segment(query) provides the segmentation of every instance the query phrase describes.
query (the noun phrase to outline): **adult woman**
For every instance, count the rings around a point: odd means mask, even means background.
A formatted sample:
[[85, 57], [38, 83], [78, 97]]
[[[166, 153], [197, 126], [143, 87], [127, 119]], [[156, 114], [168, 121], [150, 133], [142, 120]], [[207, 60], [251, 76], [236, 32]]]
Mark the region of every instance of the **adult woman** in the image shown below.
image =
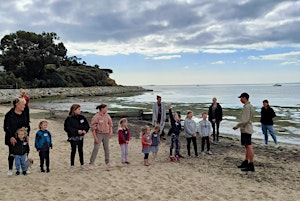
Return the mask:
[[213, 140], [214, 142], [218, 142], [219, 140], [219, 129], [220, 123], [222, 120], [223, 114], [221, 105], [218, 103], [216, 98], [215, 97], [211, 100], [213, 101], [209, 108], [209, 112], [208, 113], [209, 117], [209, 121], [211, 122], [213, 130]]
[[12, 153], [12, 148], [15, 144], [17, 142], [15, 136], [18, 129], [23, 127], [27, 128], [28, 135], [27, 138], [27, 142], [29, 142], [29, 135], [30, 129], [29, 120], [27, 116], [26, 112], [24, 112], [25, 104], [26, 102], [24, 98], [17, 98], [12, 102], [13, 104], [13, 108], [9, 111], [6, 114], [4, 120], [5, 141], [5, 144], [9, 147], [8, 164], [9, 168], [8, 172], [8, 176], [12, 176], [12, 171], [14, 159], [14, 155]]
[[109, 114], [107, 114], [108, 108], [107, 104], [102, 104], [98, 106], [95, 108], [100, 110], [97, 114], [96, 113], [92, 119], [91, 126], [91, 130], [93, 134], [94, 140], [94, 146], [90, 159], [90, 167], [92, 170], [94, 163], [94, 162], [98, 153], [100, 144], [102, 141], [103, 145], [105, 154], [105, 163], [108, 169], [110, 168], [109, 159], [109, 139], [112, 137], [113, 133], [112, 129], [113, 125], [111, 118]]
[[84, 135], [87, 133], [90, 127], [88, 122], [84, 116], [79, 113], [81, 113], [81, 109], [79, 104], [74, 104], [70, 107], [69, 116], [65, 119], [64, 126], [64, 130], [67, 132], [68, 136], [68, 141], [70, 142], [71, 146], [71, 158], [70, 156], [71, 164], [71, 171], [73, 171], [74, 167], [74, 162], [77, 146], [80, 160], [81, 168], [84, 169], [83, 146]]

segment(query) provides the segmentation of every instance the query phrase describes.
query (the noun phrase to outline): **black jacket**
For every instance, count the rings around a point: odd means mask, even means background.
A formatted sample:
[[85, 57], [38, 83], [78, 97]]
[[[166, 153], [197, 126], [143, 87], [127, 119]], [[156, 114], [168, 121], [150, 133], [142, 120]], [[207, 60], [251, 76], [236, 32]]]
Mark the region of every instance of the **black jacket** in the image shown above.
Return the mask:
[[274, 111], [271, 107], [267, 107], [267, 109], [263, 107], [261, 109], [261, 115], [260, 122], [265, 125], [273, 125], [273, 118], [277, 116], [276, 115]]
[[27, 153], [29, 153], [30, 149], [27, 140], [26, 142], [26, 138], [23, 140], [18, 139], [20, 138], [16, 138], [17, 142], [13, 147], [12, 145], [12, 154], [15, 155], [23, 155]]
[[84, 130], [87, 132], [88, 132], [90, 128], [89, 124], [86, 119], [83, 115], [74, 115], [72, 116], [68, 116], [65, 120], [64, 125], [64, 129], [67, 133], [69, 138], [79, 136], [77, 137], [83, 136], [78, 134], [78, 130]]
[[208, 119], [211, 123], [212, 121], [212, 119], [216, 119], [217, 123], [218, 122], [222, 121], [223, 115], [222, 108], [220, 104], [218, 103], [217, 102], [217, 106], [213, 115], [213, 108], [212, 110], [213, 105], [212, 103], [210, 107], [209, 108], [208, 115]]
[[6, 146], [7, 145], [10, 145], [10, 138], [15, 136], [17, 129], [24, 127], [28, 128], [27, 129], [28, 136], [29, 136], [30, 130], [29, 120], [25, 112], [22, 112], [22, 114], [17, 114], [14, 112], [14, 108], [13, 108], [8, 112], [6, 114], [4, 120], [5, 141]]
[[175, 135], [179, 135], [181, 131], [182, 130], [180, 121], [178, 122], [177, 120], [176, 122], [173, 116], [172, 111], [173, 110], [169, 109], [169, 118], [170, 116], [171, 127], [168, 133], [168, 135], [175, 134]]

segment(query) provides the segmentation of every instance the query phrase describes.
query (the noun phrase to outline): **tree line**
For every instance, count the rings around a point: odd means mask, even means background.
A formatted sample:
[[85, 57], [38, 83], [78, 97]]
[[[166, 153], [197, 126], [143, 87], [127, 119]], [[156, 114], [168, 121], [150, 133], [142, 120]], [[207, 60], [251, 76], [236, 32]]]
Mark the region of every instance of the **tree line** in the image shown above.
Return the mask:
[[111, 69], [100, 69], [98, 65], [92, 66], [87, 65], [85, 61], [80, 62], [81, 59], [75, 56], [69, 57], [67, 55], [67, 50], [63, 43], [59, 41], [58, 35], [55, 32], [38, 34], [32, 32], [18, 31], [17, 32], [6, 35], [1, 39], [0, 48], [1, 52], [0, 57], [0, 65], [3, 68], [0, 72], [0, 85], [5, 86], [9, 85], [27, 88], [63, 87], [78, 87], [101, 86], [113, 86], [117, 84], [113, 79], [109, 78], [109, 74], [113, 72]]

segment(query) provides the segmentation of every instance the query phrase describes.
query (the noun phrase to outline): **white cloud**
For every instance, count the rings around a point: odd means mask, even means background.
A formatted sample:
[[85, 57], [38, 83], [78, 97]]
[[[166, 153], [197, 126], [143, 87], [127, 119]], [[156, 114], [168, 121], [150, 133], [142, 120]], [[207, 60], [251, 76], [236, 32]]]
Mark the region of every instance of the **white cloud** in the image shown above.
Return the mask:
[[222, 54], [231, 53], [235, 53], [236, 51], [237, 50], [232, 50], [226, 49], [228, 50], [224, 49], [206, 49], [208, 50], [204, 50], [201, 52], [207, 53]]
[[152, 57], [153, 60], [168, 60], [176, 58], [181, 58], [181, 55], [165, 55], [167, 56], [162, 56]]
[[215, 61], [217, 62], [213, 62], [210, 64], [217, 65], [221, 65], [226, 63], [223, 61]]

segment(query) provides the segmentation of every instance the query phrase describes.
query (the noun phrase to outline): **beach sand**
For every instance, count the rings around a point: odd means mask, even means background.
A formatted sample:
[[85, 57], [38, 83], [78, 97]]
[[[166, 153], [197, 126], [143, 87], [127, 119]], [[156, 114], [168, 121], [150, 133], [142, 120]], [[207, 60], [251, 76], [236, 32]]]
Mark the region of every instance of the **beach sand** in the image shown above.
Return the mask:
[[[141, 151], [141, 143], [139, 137], [139, 130], [141, 126], [151, 123], [133, 118], [129, 118], [129, 127], [132, 133], [132, 138], [129, 145], [129, 165], [123, 165], [120, 160], [121, 153], [116, 134], [118, 119], [114, 119], [114, 135], [110, 141], [110, 153], [111, 169], [107, 172], [104, 162], [104, 155], [102, 145], [99, 151], [93, 170], [81, 170], [77, 153], [75, 160], [75, 171], [70, 173], [70, 146], [66, 139], [66, 134], [63, 129], [64, 117], [49, 118], [49, 111], [31, 109], [31, 133], [30, 143], [31, 151], [30, 156], [34, 161], [30, 175], [24, 175], [7, 177], [7, 160], [8, 150], [4, 143], [3, 118], [9, 107], [0, 106], [0, 123], [2, 136], [0, 140], [0, 200], [67, 200], [158, 200], [253, 200], [280, 200], [291, 201], [300, 200], [300, 151], [299, 147], [286, 144], [282, 144], [278, 150], [273, 147], [263, 147], [261, 141], [254, 141], [255, 161], [256, 171], [247, 173], [241, 171], [235, 166], [244, 159], [244, 150], [237, 138], [222, 135], [219, 144], [211, 146], [212, 155], [205, 155], [198, 158], [183, 158], [180, 163], [172, 163], [168, 161], [169, 147], [169, 137], [160, 144], [157, 162], [152, 161], [152, 155], [150, 155], [150, 166], [143, 166], [143, 155]], [[37, 130], [39, 121], [45, 117], [49, 123], [48, 130], [52, 133], [53, 143], [53, 148], [50, 153], [51, 167], [51, 173], [40, 173], [38, 152], [34, 149], [34, 137]], [[85, 137], [84, 146], [84, 155], [85, 163], [88, 164], [93, 146], [93, 138], [90, 131]], [[186, 156], [186, 143], [185, 139], [181, 133], [181, 154]], [[200, 150], [200, 140], [198, 140], [198, 150]]]

